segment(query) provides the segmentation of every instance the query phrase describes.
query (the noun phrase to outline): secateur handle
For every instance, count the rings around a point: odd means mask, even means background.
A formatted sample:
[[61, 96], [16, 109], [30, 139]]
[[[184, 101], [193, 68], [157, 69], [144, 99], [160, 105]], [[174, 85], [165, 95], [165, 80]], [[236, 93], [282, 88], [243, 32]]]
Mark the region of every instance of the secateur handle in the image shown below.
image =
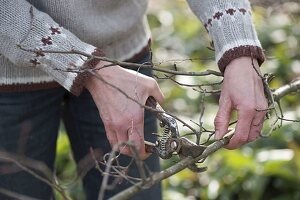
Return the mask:
[[176, 150], [171, 148], [170, 147], [169, 141], [170, 142], [172, 138], [179, 138], [179, 133], [177, 125], [175, 118], [170, 115], [166, 113], [156, 100], [152, 97], [149, 97], [146, 102], [146, 105], [149, 106], [154, 109], [153, 111], [156, 117], [160, 122], [161, 127], [164, 127], [164, 132], [160, 136], [161, 138], [157, 140], [155, 144], [145, 141], [145, 148], [146, 152], [150, 153], [154, 153], [158, 154], [161, 158], [166, 159], [171, 157], [173, 152]]
[[146, 106], [148, 106], [156, 110], [155, 112], [154, 110], [155, 115], [158, 120], [160, 120], [160, 122], [164, 123], [165, 126], [168, 122], [166, 118], [164, 109], [160, 106], [160, 104], [156, 101], [154, 97], [150, 96], [150, 98], [149, 96], [146, 102]]

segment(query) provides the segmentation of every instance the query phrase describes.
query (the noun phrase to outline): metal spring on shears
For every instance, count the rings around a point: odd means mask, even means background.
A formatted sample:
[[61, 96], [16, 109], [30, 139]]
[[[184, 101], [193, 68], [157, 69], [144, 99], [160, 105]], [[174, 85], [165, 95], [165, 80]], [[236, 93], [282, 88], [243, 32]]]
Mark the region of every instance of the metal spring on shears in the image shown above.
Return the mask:
[[167, 126], [165, 126], [164, 129], [164, 131], [161, 137], [161, 149], [164, 151], [168, 150], [166, 148], [166, 144], [171, 135], [170, 134], [170, 128]]

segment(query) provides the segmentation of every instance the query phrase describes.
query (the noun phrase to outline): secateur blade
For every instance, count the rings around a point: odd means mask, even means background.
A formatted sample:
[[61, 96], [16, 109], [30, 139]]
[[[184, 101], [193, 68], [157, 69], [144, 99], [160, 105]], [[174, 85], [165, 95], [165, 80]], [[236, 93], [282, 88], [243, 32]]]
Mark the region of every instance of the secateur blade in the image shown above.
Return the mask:
[[[206, 146], [202, 145], [198, 145], [195, 143], [184, 137], [182, 137], [178, 139], [180, 142], [180, 148], [178, 148], [177, 152], [180, 158], [183, 159], [189, 156], [193, 158], [195, 158], [201, 155], [203, 155], [202, 154], [206, 148]], [[207, 167], [199, 167], [194, 163], [189, 165], [188, 164], [188, 168], [193, 171], [199, 173], [207, 170]]]

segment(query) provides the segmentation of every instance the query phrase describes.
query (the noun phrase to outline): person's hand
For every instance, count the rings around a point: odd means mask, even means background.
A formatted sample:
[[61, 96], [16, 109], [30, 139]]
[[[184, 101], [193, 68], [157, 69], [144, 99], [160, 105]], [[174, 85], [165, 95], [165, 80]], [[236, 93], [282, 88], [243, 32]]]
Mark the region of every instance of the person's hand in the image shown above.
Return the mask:
[[[232, 111], [237, 110], [237, 121], [234, 134], [226, 148], [231, 149], [237, 148], [244, 144], [255, 140], [259, 135], [263, 125], [263, 121], [266, 113], [265, 111], [259, 111], [267, 108], [267, 101], [264, 94], [264, 90], [262, 80], [252, 66], [250, 57], [241, 57], [232, 61], [226, 68], [224, 75], [224, 79], [219, 104], [219, 109], [214, 121], [216, 133], [214, 138], [220, 139], [228, 132], [228, 128]], [[254, 60], [254, 64], [258, 72], [260, 72], [256, 59]]]
[[[104, 124], [107, 137], [112, 147], [121, 143], [131, 141], [137, 149], [141, 159], [145, 159], [148, 155], [145, 151], [144, 140], [144, 108], [139, 105], [135, 102], [127, 97], [119, 91], [100, 80], [95, 77], [91, 77], [86, 83], [86, 87], [92, 95]], [[142, 104], [145, 105], [146, 101], [149, 96], [153, 96], [161, 104], [164, 98], [156, 81], [152, 78], [141, 74], [132, 70], [125, 69], [117, 65], [113, 66], [105, 67], [97, 71], [97, 72], [104, 80], [113, 85], [130, 97]], [[119, 151], [123, 154], [132, 155], [130, 148], [127, 146], [120, 147]], [[101, 62], [95, 68], [100, 68], [109, 63]]]

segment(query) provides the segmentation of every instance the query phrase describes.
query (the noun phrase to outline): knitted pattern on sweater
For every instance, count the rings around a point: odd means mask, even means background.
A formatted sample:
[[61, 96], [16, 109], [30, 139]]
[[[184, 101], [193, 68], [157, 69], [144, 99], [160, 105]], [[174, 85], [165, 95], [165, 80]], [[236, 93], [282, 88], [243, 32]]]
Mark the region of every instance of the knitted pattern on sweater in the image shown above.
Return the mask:
[[[57, 82], [75, 95], [79, 95], [84, 85], [84, 80], [88, 77], [83, 73], [68, 72], [68, 67], [81, 66], [86, 62], [81, 56], [73, 54], [57, 54], [43, 53], [43, 50], [62, 51], [78, 50], [91, 54], [98, 48], [102, 49], [108, 57], [123, 60], [130, 58], [146, 46], [150, 36], [148, 25], [145, 16], [148, 0], [90, 0], [86, 1], [78, 0], [8, 0], [0, 0], [0, 55], [0, 91], [6, 91], [8, 86], [33, 85]], [[235, 58], [242, 56], [252, 56], [262, 63], [264, 58], [261, 47], [251, 20], [251, 9], [248, 0], [188, 0], [190, 7], [203, 23], [213, 40], [216, 51], [216, 60], [222, 72], [229, 62]], [[40, 50], [40, 52], [30, 52], [22, 50], [17, 46], [21, 41], [24, 48], [29, 49]]]

